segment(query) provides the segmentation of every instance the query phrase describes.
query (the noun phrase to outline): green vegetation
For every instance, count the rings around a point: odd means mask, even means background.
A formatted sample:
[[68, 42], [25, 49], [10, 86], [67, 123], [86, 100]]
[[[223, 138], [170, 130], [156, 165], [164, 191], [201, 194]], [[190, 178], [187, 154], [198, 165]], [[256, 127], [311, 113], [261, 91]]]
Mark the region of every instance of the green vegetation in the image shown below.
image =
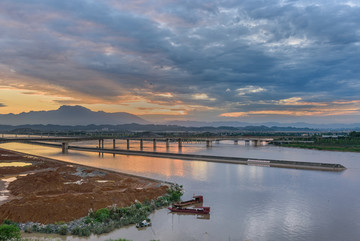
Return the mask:
[[21, 236], [20, 235], [20, 231], [19, 227], [13, 224], [9, 224], [3, 223], [4, 224], [0, 225], [0, 241], [11, 240], [19, 240]]
[[43, 225], [45, 224], [34, 223], [18, 224], [8, 221], [7, 225], [12, 225], [19, 230], [18, 226], [25, 232], [56, 233], [62, 235], [70, 234], [80, 236], [90, 236], [92, 233], [97, 235], [110, 232], [117, 228], [132, 224], [138, 223], [144, 220], [151, 221], [148, 218], [149, 214], [158, 208], [168, 206], [173, 202], [179, 201], [182, 194], [182, 186], [175, 184], [170, 187], [165, 195], [151, 201], [146, 200], [142, 203], [138, 202], [128, 207], [119, 208], [115, 205], [106, 208], [102, 208], [95, 211], [90, 209], [87, 216], [77, 220], [68, 223], [62, 222], [57, 222], [54, 224]]
[[348, 146], [350, 147], [332, 146], [321, 145], [311, 144], [299, 144], [293, 143], [295, 144], [283, 144], [283, 146], [288, 147], [304, 148], [308, 149], [325, 150], [334, 151], [353, 152], [360, 152], [360, 146], [358, 147], [354, 147]]
[[94, 216], [95, 220], [98, 222], [104, 222], [110, 218], [110, 213], [109, 209], [105, 208], [104, 208], [97, 210]]
[[305, 148], [309, 149], [326, 150], [337, 151], [356, 152], [360, 152], [360, 132], [353, 131], [346, 136], [338, 135], [334, 135], [330, 133], [327, 135], [321, 135], [311, 137], [306, 139], [306, 141], [310, 141], [313, 143], [304, 143], [303, 140], [305, 139], [296, 138], [298, 139], [293, 139], [291, 143], [281, 144], [283, 146], [290, 147]]
[[121, 239], [112, 240], [114, 239], [106, 240], [107, 241], [133, 241], [131, 240], [125, 239], [119, 238]]

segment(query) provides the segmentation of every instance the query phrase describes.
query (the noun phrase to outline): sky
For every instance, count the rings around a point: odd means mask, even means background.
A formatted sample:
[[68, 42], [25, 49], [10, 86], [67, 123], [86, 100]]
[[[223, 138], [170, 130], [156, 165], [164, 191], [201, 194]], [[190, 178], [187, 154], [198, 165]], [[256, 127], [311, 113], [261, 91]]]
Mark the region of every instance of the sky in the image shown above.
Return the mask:
[[147, 120], [158, 122], [170, 120], [267, 122], [352, 123], [360, 122], [360, 2], [356, 0], [218, 0], [75, 0], [0, 0], [0, 114], [56, 109], [63, 105], [81, 105], [94, 111], [125, 112], [135, 114]]

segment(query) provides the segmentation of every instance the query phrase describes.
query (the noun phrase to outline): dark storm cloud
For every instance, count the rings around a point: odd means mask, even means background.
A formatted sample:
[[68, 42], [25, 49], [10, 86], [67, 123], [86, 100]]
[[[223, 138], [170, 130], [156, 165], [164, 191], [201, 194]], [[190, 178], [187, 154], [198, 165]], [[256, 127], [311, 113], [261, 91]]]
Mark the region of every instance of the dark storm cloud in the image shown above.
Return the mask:
[[[316, 101], [353, 100], [358, 98], [359, 84], [360, 40], [360, 8], [358, 2], [320, 1], [281, 1], [277, 0], [263, 1], [156, 1], [142, 2], [122, 1], [115, 4], [111, 1], [48, 1], [42, 0], [30, 1], [13, 1], [5, 0], [0, 3], [1, 22], [0, 53], [1, 64], [9, 66], [19, 74], [35, 78], [89, 95], [94, 95], [106, 98], [115, 98], [127, 92], [135, 92], [155, 101], [161, 101], [161, 97], [149, 93], [171, 92], [175, 98], [185, 103], [197, 103], [216, 108], [226, 108], [230, 111], [245, 111], [253, 108], [262, 109], [261, 101], [266, 102], [266, 108], [280, 108], [274, 102], [294, 97], [301, 97], [304, 102]], [[195, 99], [195, 94], [205, 94], [209, 98]]]

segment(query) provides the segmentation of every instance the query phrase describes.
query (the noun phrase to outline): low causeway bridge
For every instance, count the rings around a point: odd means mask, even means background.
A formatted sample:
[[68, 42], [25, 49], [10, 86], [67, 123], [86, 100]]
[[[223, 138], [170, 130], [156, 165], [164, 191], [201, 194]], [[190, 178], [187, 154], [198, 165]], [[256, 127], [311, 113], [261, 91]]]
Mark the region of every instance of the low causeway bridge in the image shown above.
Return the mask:
[[26, 136], [19, 136], [15, 135], [11, 137], [5, 137], [3, 133], [1, 138], [0, 136], [0, 143], [13, 142], [22, 142], [26, 143], [35, 142], [47, 142], [62, 143], [62, 149], [63, 153], [67, 153], [69, 148], [69, 143], [77, 142], [92, 141], [97, 140], [99, 144], [98, 147], [100, 149], [104, 149], [104, 140], [112, 140], [113, 148], [114, 150], [116, 147], [116, 140], [126, 140], [126, 149], [129, 150], [130, 148], [131, 142], [137, 142], [142, 150], [145, 141], [149, 141], [153, 143], [153, 148], [156, 149], [157, 142], [164, 142], [167, 148], [169, 148], [171, 142], [176, 142], [180, 149], [184, 143], [206, 143], [206, 147], [212, 146], [213, 142], [218, 143], [223, 140], [231, 140], [236, 144], [240, 141], [244, 141], [246, 146], [251, 143], [256, 146], [262, 143], [270, 143], [273, 139], [269, 138], [247, 137], [248, 138], [230, 137], [211, 137], [207, 138], [197, 137], [179, 137], [173, 138], [153, 137], [115, 137], [111, 136], [101, 137], [89, 136], [67, 137], [33, 136], [30, 135]]
[[[13, 142], [21, 142], [62, 148], [63, 153], [67, 153], [69, 149], [80, 151], [104, 153], [108, 153], [124, 155], [135, 155], [162, 158], [169, 158], [204, 161], [227, 163], [248, 165], [253, 166], [276, 167], [299, 169], [330, 171], [342, 171], [346, 169], [343, 165], [339, 164], [329, 163], [303, 162], [278, 160], [262, 159], [252, 159], [237, 157], [215, 156], [162, 152], [138, 151], [130, 150], [130, 141], [139, 141], [141, 150], [144, 141], [152, 141], [155, 149], [156, 145], [156, 142], [161, 141], [165, 142], [167, 147], [169, 146], [169, 142], [177, 142], [180, 149], [183, 142], [205, 142], [208, 147], [213, 142], [224, 140], [233, 140], [235, 144], [240, 140], [245, 141], [245, 143], [254, 142], [255, 145], [260, 142], [270, 142], [272, 139], [260, 138], [249, 139], [231, 138], [138, 138], [90, 137], [26, 137], [22, 137], [6, 138], [4, 137], [0, 138], [0, 143]], [[89, 141], [92, 140], [99, 140], [99, 147], [90, 147], [70, 146], [69, 143], [74, 142]], [[127, 149], [115, 149], [116, 140], [120, 140], [118, 139], [127, 141]], [[104, 148], [104, 140], [111, 139], [113, 140], [113, 148]]]

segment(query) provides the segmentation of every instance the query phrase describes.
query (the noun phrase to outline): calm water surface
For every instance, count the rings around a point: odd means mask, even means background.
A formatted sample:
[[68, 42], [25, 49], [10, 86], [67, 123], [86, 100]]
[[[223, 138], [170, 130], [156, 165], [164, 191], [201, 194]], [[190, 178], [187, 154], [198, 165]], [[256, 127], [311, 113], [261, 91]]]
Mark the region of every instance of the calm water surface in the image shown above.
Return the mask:
[[[211, 206], [211, 213], [209, 217], [169, 213], [166, 208], [151, 214], [152, 227], [139, 231], [133, 225], [102, 236], [91, 236], [88, 240], [103, 240], [121, 238], [136, 240], [230, 240], [272, 240], [276, 241], [301, 240], [335, 240], [360, 240], [360, 154], [309, 150], [268, 146], [246, 146], [241, 142], [237, 145], [230, 141], [223, 141], [207, 149], [204, 144], [185, 144], [181, 150], [182, 153], [188, 153], [288, 160], [339, 163], [348, 168], [342, 172], [328, 172], [249, 166], [241, 165], [134, 156], [103, 154], [71, 151], [67, 154], [62, 154], [60, 149], [33, 145], [12, 143], [0, 145], [1, 147], [62, 160], [134, 174], [178, 183], [183, 185], [185, 189], [184, 199], [190, 199], [193, 193], [204, 195], [204, 206]], [[156, 151], [180, 152], [174, 142], [167, 151], [163, 143], [158, 143]], [[144, 142], [144, 150], [152, 151], [153, 147], [151, 142]], [[84, 146], [97, 146], [97, 142], [77, 144]], [[61, 238], [67, 240], [86, 240], [70, 236]], [[117, 142], [117, 148], [125, 148], [126, 142]], [[135, 142], [130, 144], [133, 150], [138, 149], [139, 144]], [[113, 141], [107, 141], [104, 146], [111, 149]]]

